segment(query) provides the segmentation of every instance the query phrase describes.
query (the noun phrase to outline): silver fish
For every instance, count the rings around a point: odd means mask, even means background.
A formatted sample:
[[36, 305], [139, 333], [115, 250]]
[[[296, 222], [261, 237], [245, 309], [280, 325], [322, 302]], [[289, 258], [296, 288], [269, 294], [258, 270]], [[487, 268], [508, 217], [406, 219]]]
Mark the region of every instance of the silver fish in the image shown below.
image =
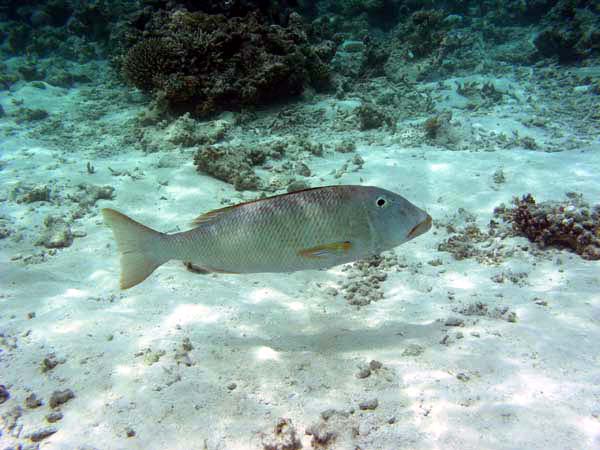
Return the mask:
[[112, 228], [121, 258], [121, 271], [120, 288], [126, 289], [134, 286], [146, 279], [156, 268], [170, 260], [180, 260], [189, 262], [205, 271], [229, 273], [285, 272], [327, 268], [378, 254], [410, 240], [428, 231], [432, 220], [429, 215], [398, 194], [376, 187], [343, 185], [314, 188], [252, 201], [207, 212], [193, 222], [194, 228], [184, 232], [169, 234], [157, 232], [112, 209], [103, 209], [102, 213], [106, 224]]

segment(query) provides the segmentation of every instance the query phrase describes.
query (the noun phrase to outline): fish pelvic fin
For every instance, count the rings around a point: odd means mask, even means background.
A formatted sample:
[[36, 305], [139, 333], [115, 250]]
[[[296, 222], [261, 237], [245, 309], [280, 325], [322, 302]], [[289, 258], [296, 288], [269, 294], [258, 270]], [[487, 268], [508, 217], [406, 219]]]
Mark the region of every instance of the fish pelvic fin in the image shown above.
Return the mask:
[[165, 235], [146, 226], [113, 209], [107, 208], [101, 211], [106, 224], [112, 229], [120, 255], [121, 272], [120, 279], [120, 289], [128, 289], [142, 282], [158, 267], [170, 259], [162, 251], [162, 243]]
[[349, 241], [345, 241], [341, 242], [336, 242], [300, 250], [298, 253], [301, 256], [307, 258], [319, 259], [326, 258], [331, 256], [338, 255], [347, 254], [352, 247], [352, 243]]

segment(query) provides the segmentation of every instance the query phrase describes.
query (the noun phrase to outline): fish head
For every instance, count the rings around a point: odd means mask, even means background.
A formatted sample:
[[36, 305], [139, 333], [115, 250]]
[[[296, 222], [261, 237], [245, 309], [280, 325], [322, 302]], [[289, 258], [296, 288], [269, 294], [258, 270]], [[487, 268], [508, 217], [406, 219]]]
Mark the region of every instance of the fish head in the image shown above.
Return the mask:
[[367, 212], [374, 236], [374, 240], [379, 250], [386, 250], [399, 245], [427, 232], [432, 227], [432, 219], [430, 215], [400, 195], [384, 189], [372, 187], [367, 190], [365, 198]]

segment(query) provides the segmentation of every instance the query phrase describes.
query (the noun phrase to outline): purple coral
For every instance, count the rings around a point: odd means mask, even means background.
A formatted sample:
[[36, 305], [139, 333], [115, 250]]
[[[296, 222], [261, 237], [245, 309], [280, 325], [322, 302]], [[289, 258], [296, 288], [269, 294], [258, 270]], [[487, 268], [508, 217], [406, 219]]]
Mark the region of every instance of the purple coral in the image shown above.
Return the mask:
[[589, 260], [600, 260], [600, 204], [591, 208], [582, 200], [580, 195], [574, 194], [568, 194], [568, 200], [561, 202], [549, 202], [537, 203], [530, 193], [520, 198], [514, 198], [515, 209], [498, 209], [496, 213], [502, 215], [504, 219], [512, 223], [512, 227], [517, 233], [525, 236], [531, 241], [537, 243], [540, 247], [555, 246], [570, 248], [583, 258]]

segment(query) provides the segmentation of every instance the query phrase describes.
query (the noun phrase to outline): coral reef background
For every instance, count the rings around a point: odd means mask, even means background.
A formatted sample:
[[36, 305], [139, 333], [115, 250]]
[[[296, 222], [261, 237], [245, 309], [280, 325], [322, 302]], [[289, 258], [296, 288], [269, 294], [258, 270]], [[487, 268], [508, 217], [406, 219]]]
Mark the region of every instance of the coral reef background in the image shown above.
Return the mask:
[[[600, 444], [599, 363], [600, 269], [600, 5], [592, 0], [340, 0], [133, 0], [0, 0], [0, 448], [417, 449], [599, 448]], [[239, 276], [197, 273], [194, 267], [169, 262], [138, 288], [118, 291], [118, 257], [109, 231], [101, 224], [101, 207], [117, 208], [164, 232], [183, 230], [199, 213], [259, 197], [329, 184], [375, 185], [396, 191], [428, 211], [434, 219], [433, 231], [391, 252], [327, 271]]]

